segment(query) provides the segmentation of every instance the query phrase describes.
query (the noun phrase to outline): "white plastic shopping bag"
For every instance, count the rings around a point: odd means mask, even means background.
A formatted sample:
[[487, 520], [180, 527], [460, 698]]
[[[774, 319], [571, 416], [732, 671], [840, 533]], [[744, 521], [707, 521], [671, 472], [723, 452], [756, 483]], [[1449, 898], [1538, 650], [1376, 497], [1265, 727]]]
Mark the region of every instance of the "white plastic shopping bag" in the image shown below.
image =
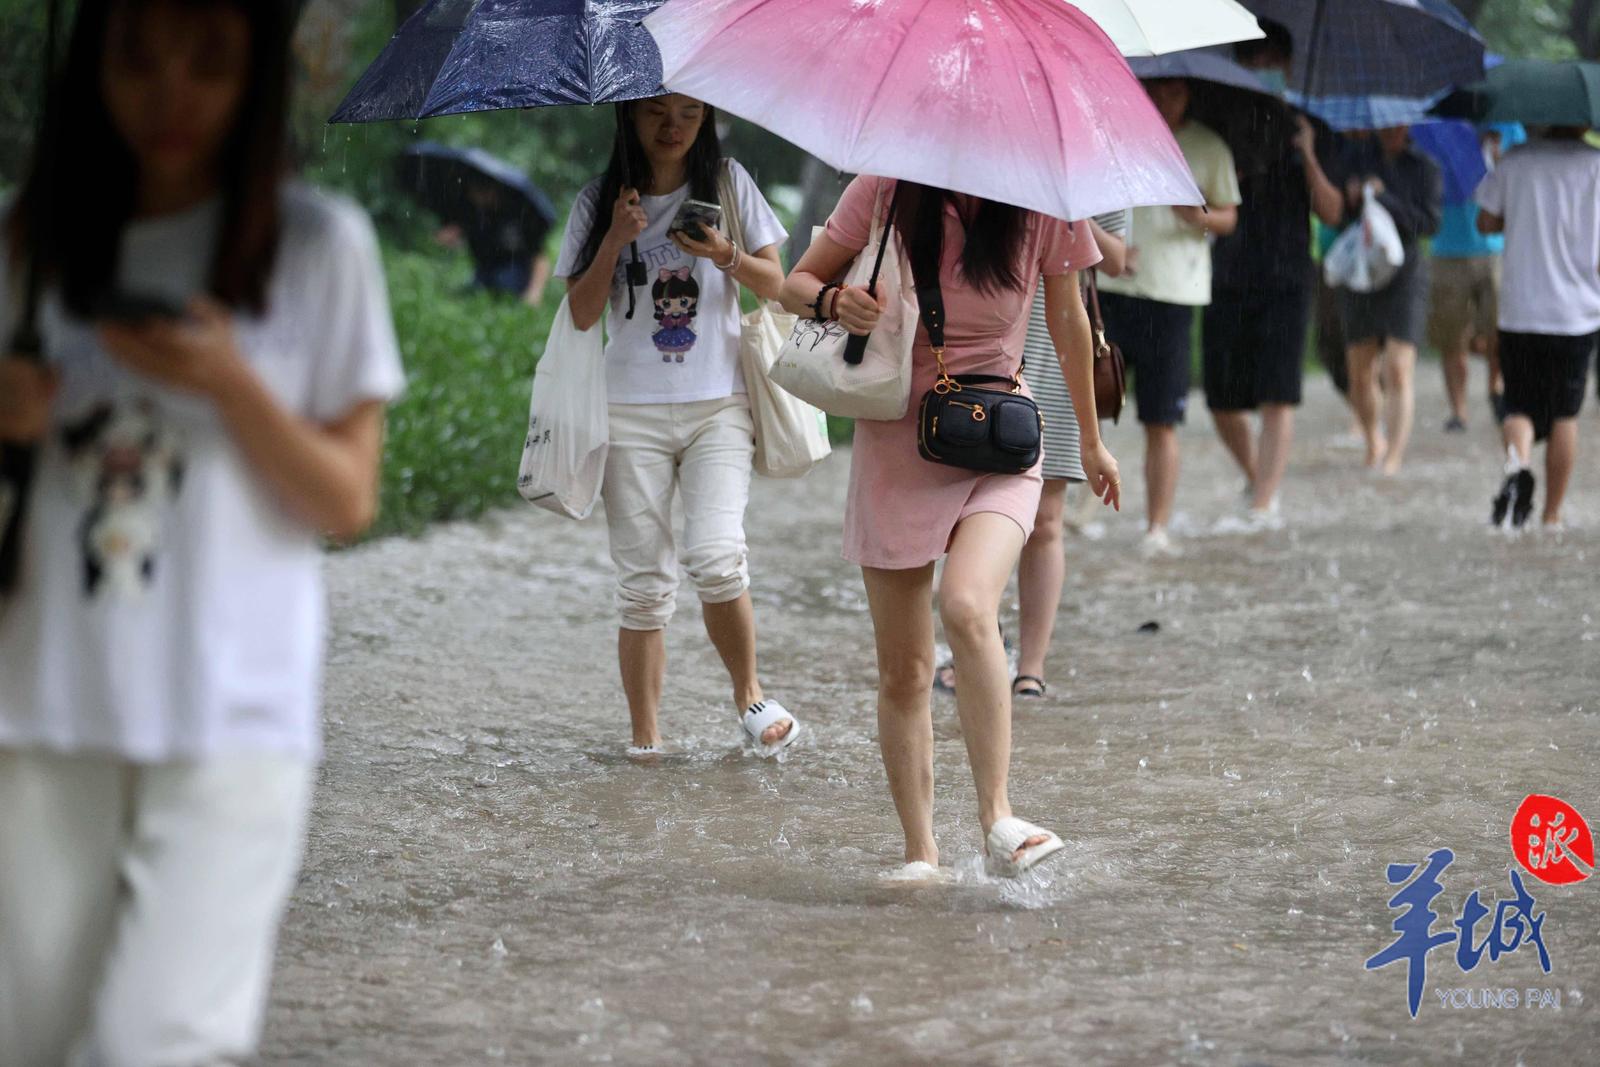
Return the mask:
[[1404, 246], [1393, 218], [1369, 187], [1365, 192], [1364, 206], [1359, 221], [1350, 227], [1333, 243], [1324, 260], [1324, 274], [1329, 286], [1345, 288], [1358, 293], [1372, 293], [1383, 289], [1392, 281], [1405, 262]]
[[607, 390], [602, 329], [598, 322], [588, 330], [577, 330], [566, 299], [562, 299], [533, 381], [528, 429], [519, 469], [518, 490], [525, 500], [540, 507], [574, 519], [587, 518], [599, 497], [609, 446]]

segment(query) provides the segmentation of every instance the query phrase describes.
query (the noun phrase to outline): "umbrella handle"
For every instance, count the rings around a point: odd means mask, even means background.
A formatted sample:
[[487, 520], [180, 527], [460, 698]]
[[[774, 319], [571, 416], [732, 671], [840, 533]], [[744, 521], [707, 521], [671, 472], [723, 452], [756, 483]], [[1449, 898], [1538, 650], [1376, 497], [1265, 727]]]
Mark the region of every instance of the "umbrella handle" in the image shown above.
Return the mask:
[[625, 278], [627, 286], [629, 306], [626, 319], [633, 320], [637, 307], [636, 295], [634, 291], [635, 287], [647, 285], [648, 281], [648, 276], [643, 262], [639, 254], [637, 243], [633, 242], [631, 246], [631, 259], [625, 267]]

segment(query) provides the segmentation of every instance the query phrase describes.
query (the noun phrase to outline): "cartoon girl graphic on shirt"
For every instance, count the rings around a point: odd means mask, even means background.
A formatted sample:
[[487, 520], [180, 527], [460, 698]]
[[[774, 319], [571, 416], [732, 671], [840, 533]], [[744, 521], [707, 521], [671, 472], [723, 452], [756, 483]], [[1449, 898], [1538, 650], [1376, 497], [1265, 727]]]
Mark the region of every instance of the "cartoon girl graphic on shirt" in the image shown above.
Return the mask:
[[654, 317], [660, 327], [652, 336], [652, 340], [662, 355], [664, 362], [684, 363], [684, 355], [696, 344], [697, 336], [690, 326], [697, 314], [699, 287], [688, 266], [673, 270], [661, 269], [658, 279], [652, 286]]

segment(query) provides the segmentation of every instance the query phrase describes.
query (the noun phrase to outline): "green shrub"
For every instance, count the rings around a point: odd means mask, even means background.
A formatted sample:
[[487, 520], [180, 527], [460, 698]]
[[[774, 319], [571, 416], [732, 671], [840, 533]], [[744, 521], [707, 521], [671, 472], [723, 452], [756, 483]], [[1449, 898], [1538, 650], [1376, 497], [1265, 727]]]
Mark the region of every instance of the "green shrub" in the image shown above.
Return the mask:
[[419, 533], [432, 521], [473, 518], [489, 508], [516, 502], [515, 477], [525, 432], [532, 375], [556, 310], [555, 285], [543, 306], [535, 310], [514, 299], [465, 290], [471, 274], [466, 259], [389, 249], [385, 256], [394, 317], [408, 376], [408, 391], [390, 413], [382, 480], [382, 513], [370, 536]]

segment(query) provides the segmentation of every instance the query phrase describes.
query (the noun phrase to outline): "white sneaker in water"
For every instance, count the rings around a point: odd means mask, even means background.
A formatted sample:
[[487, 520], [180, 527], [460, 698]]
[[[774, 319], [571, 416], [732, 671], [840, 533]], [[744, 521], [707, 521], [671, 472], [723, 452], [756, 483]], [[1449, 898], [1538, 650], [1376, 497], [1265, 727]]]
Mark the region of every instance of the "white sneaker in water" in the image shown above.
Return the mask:
[[1146, 559], [1169, 558], [1178, 557], [1182, 553], [1172, 540], [1169, 532], [1164, 528], [1156, 528], [1147, 532], [1142, 539], [1140, 545], [1140, 553]]

